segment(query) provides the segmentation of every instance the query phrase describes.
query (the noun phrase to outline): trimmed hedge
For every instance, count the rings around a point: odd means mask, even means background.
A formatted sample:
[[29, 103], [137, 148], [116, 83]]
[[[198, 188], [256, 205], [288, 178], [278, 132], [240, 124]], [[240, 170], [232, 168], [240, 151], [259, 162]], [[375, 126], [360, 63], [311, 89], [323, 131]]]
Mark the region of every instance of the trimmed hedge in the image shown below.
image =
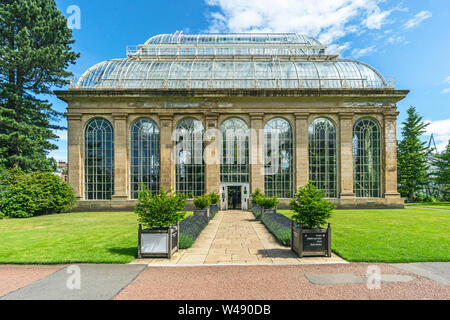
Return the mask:
[[262, 214], [259, 212], [254, 213], [255, 217], [259, 220], [265, 225], [269, 232], [273, 234], [280, 243], [285, 246], [291, 246], [291, 220], [283, 215], [278, 213], [268, 213]]
[[194, 215], [185, 219], [180, 222], [180, 238], [179, 249], [186, 249], [191, 247], [199, 235], [202, 231], [208, 224], [210, 220], [207, 217], [199, 215]]
[[0, 211], [2, 214], [12, 218], [27, 218], [35, 216], [65, 212], [71, 210], [75, 202], [75, 197], [74, 192], [68, 183], [62, 181], [60, 177], [56, 176], [49, 172], [36, 172], [26, 173], [19, 169], [12, 169], [2, 174], [0, 178]]

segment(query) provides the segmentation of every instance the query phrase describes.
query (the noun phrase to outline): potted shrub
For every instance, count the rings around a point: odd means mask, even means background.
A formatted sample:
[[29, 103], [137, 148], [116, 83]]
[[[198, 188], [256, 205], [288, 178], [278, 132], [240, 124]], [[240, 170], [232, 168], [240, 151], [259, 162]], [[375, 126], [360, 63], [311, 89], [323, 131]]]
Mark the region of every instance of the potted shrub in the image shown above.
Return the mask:
[[302, 187], [300, 187], [291, 202], [291, 208], [294, 212], [292, 226], [292, 242], [291, 249], [301, 257], [306, 256], [326, 256], [331, 257], [331, 226], [328, 222], [328, 228], [321, 227], [327, 224], [327, 220], [331, 217], [331, 213], [336, 208], [332, 204], [325, 199], [325, 192], [316, 188], [311, 182]]
[[258, 204], [257, 201], [258, 197], [262, 196], [263, 195], [260, 189], [258, 188], [254, 191], [256, 192], [251, 193], [250, 196], [252, 207], [252, 212], [255, 214], [257, 214], [261, 212], [261, 208]]
[[[179, 221], [183, 219], [185, 214], [183, 210], [186, 204], [187, 195], [181, 194], [175, 194], [170, 191], [166, 191], [162, 188], [157, 194], [152, 194], [145, 185], [141, 191], [139, 191], [138, 202], [135, 208], [135, 213], [137, 213], [139, 218], [138, 258], [147, 257], [165, 257], [169, 258], [178, 250], [179, 240]], [[144, 224], [145, 229], [141, 228]]]
[[212, 192], [209, 194], [210, 202], [210, 214], [215, 214], [219, 211], [219, 207], [218, 205], [220, 198], [218, 194], [214, 192]]
[[207, 195], [203, 195], [195, 198], [194, 199], [195, 210], [194, 211], [194, 215], [201, 215], [205, 216], [209, 218], [210, 216], [210, 208], [211, 200], [209, 196]]
[[276, 208], [279, 203], [278, 197], [277, 196], [273, 197], [268, 197], [265, 195], [260, 195], [256, 197], [256, 202], [261, 208], [261, 210], [262, 214], [269, 213], [275, 213], [277, 212]]

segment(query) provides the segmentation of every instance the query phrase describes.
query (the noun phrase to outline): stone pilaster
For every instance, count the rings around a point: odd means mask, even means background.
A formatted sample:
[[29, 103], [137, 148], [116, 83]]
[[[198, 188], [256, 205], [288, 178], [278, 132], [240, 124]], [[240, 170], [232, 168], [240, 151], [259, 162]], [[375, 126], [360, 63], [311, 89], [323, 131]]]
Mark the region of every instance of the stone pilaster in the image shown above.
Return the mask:
[[296, 184], [297, 188], [304, 185], [308, 183], [309, 177], [309, 165], [308, 142], [308, 113], [295, 113], [296, 120], [295, 125], [295, 146], [296, 144], [295, 153]]
[[84, 168], [82, 156], [82, 148], [84, 141], [84, 131], [82, 127], [81, 118], [81, 114], [67, 114], [68, 128], [68, 181], [74, 190], [75, 194], [77, 200], [84, 200], [83, 186]]
[[206, 184], [205, 188], [207, 193], [213, 192], [220, 193], [220, 150], [219, 141], [221, 141], [220, 136], [220, 132], [218, 128], [218, 119], [217, 115], [207, 115], [205, 121], [206, 128], [205, 129], [205, 150], [204, 154], [205, 164], [205, 174]]
[[384, 119], [384, 130], [385, 128], [384, 137], [384, 164], [385, 162], [384, 171], [384, 184], [385, 198], [400, 198], [400, 195], [397, 190], [397, 149], [396, 126], [396, 121], [398, 113], [390, 115], [386, 115]]
[[175, 179], [175, 164], [173, 154], [173, 150], [174, 142], [172, 141], [173, 127], [173, 115], [160, 115], [160, 181], [160, 186], [165, 188], [166, 190], [171, 189], [169, 190], [175, 191], [176, 186]]
[[340, 173], [340, 199], [355, 199], [355, 196], [353, 188], [353, 120], [353, 113], [339, 113], [340, 123], [340, 159], [339, 163]]
[[128, 191], [129, 180], [128, 177], [128, 154], [127, 149], [128, 134], [127, 125], [127, 114], [123, 113], [113, 114], [114, 124], [114, 194], [112, 198], [114, 200], [126, 200], [129, 198]]
[[264, 193], [264, 134], [263, 113], [255, 113], [250, 115], [250, 138], [249, 136], [250, 152], [250, 176], [251, 180], [250, 187], [251, 192], [255, 192], [254, 191], [259, 188]]

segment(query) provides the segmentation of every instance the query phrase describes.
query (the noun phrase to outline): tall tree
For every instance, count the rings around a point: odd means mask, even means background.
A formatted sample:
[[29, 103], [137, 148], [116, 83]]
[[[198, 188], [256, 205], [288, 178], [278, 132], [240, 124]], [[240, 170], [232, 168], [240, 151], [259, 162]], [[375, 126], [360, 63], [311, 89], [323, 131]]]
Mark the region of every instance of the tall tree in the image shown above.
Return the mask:
[[72, 74], [66, 70], [70, 64], [74, 64], [79, 55], [72, 51], [72, 32], [67, 26], [67, 19], [57, 7], [54, 0], [0, 0], [0, 157], [7, 168], [18, 167], [27, 170], [49, 170], [54, 164], [54, 160], [46, 158], [49, 152], [58, 148], [51, 141], [57, 137], [52, 130], [64, 128], [53, 124], [63, 115], [53, 109], [51, 104], [46, 100], [42, 100], [45, 95], [52, 94], [51, 88], [64, 86], [69, 83], [68, 79]]
[[435, 168], [434, 175], [436, 184], [440, 186], [439, 190], [440, 189], [442, 193], [442, 197], [444, 201], [450, 201], [450, 139], [446, 149], [442, 152], [436, 155], [434, 159], [434, 163]]
[[408, 116], [405, 122], [403, 122], [402, 134], [403, 138], [398, 145], [398, 176], [399, 190], [402, 195], [407, 197], [411, 203], [414, 199], [414, 194], [426, 184], [428, 176], [428, 167], [429, 169], [428, 159], [429, 151], [426, 142], [422, 142], [420, 138], [426, 131], [428, 124], [424, 123], [422, 118], [417, 112], [415, 108], [411, 106], [407, 111]]

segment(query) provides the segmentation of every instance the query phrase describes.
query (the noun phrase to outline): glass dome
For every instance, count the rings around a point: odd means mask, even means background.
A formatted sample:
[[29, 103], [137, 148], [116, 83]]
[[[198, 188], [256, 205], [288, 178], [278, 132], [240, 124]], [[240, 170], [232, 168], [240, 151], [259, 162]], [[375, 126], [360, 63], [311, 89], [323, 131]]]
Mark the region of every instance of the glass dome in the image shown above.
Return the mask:
[[161, 35], [153, 37], [133, 53], [128, 52], [128, 58], [104, 61], [87, 70], [74, 87], [78, 89], [365, 89], [390, 88], [380, 73], [372, 67], [359, 61], [340, 59], [335, 55], [327, 55], [323, 46], [316, 40], [306, 36], [293, 34], [187, 34], [179, 32], [169, 35]]

